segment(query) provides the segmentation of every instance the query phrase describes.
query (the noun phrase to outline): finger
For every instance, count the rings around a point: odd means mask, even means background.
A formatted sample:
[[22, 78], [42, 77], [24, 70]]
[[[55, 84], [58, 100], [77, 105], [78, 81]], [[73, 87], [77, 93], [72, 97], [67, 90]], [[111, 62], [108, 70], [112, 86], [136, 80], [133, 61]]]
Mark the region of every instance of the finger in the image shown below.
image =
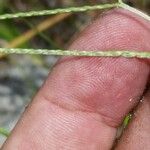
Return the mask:
[[[49, 77], [16, 127], [3, 148], [8, 150], [15, 146], [15, 148], [28, 149], [28, 148], [45, 149], [93, 149], [100, 149], [107, 150], [111, 148], [116, 134], [116, 129], [126, 114], [138, 101], [143, 92], [148, 79], [149, 71], [149, 66], [144, 60], [120, 58], [112, 58], [66, 57], [57, 63]], [[87, 50], [108, 50], [112, 49], [139, 50], [150, 50], [150, 32], [149, 23], [134, 15], [124, 10], [118, 9], [105, 14], [102, 18], [97, 20], [85, 30], [73, 44], [72, 43], [71, 49]]]
[[150, 137], [150, 92], [149, 90], [147, 94], [142, 100], [142, 102], [139, 106], [135, 112], [133, 117], [134, 117], [132, 121], [129, 126], [125, 132], [118, 145], [117, 146], [116, 150], [127, 150], [125, 149], [132, 150], [141, 150], [141, 149], [145, 150], [149, 150], [150, 148], [150, 143], [149, 145]]

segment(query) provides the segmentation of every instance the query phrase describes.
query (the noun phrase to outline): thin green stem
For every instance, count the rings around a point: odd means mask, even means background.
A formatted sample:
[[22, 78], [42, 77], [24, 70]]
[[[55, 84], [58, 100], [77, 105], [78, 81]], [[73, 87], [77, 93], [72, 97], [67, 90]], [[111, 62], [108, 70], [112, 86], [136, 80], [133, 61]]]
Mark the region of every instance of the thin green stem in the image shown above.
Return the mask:
[[24, 12], [17, 13], [13, 14], [8, 14], [0, 15], [0, 20], [15, 18], [26, 17], [37, 16], [52, 15], [62, 13], [78, 12], [92, 11], [91, 10], [107, 9], [111, 8], [118, 7], [118, 3], [114, 3], [112, 4], [108, 4], [98, 5], [90, 6], [74, 7], [66, 8], [62, 8], [51, 10], [36, 11]]
[[26, 17], [37, 16], [52, 15], [62, 13], [79, 12], [91, 11], [92, 10], [107, 9], [111, 8], [120, 7], [126, 9], [144, 18], [149, 21], [150, 21], [150, 16], [149, 16], [146, 14], [132, 7], [131, 7], [123, 2], [122, 0], [118, 0], [118, 2], [117, 3], [109, 4], [98, 5], [90, 6], [73, 7], [67, 8], [62, 8], [50, 10], [35, 11], [25, 12], [21, 12], [13, 14], [8, 14], [0, 15], [0, 20], [15, 18]]
[[[89, 56], [110, 57], [120, 57], [118, 56], [127, 57], [131, 57], [146, 58], [150, 58], [150, 52], [143, 52], [125, 51], [100, 51], [96, 52], [88, 51], [70, 51], [66, 50], [64, 51], [60, 50], [56, 50], [38, 49], [22, 49], [4, 48], [0, 48], [0, 52], [2, 53], [9, 54], [15, 54], [13, 53], [20, 54], [32, 54], [51, 55], [58, 55], [77, 56]], [[109, 8], [120, 7], [130, 11], [140, 16], [149, 21], [150, 21], [150, 16], [140, 11], [125, 4], [124, 4], [122, 0], [118, 0], [118, 3], [109, 4], [99, 5], [89, 6], [75, 7], [65, 8], [50, 10], [36, 11], [26, 12], [22, 12], [14, 14], [8, 14], [0, 15], [0, 20], [15, 18], [24, 17], [39, 16], [56, 14], [61, 13], [79, 12], [83, 12], [91, 10], [107, 9]]]
[[8, 137], [9, 136], [9, 132], [5, 129], [4, 128], [0, 128], [0, 134], [6, 137]]
[[70, 50], [56, 50], [40, 49], [29, 49], [13, 48], [0, 48], [0, 53], [9, 54], [26, 54], [43, 55], [51, 55], [68, 56], [80, 56], [97, 57], [121, 57], [119, 56], [124, 57], [131, 58], [135, 57], [140, 58], [150, 58], [150, 52], [143, 52], [127, 51], [118, 51], [114, 50], [110, 51], [86, 51]]
[[132, 116], [131, 114], [128, 114], [125, 118], [123, 122], [123, 124], [124, 128], [128, 126], [126, 125], [128, 125], [130, 120], [131, 120]]
[[149, 21], [150, 21], [150, 16], [140, 11], [139, 10], [129, 6], [130, 5], [128, 5], [124, 3], [120, 3], [119, 6], [120, 7], [130, 11], [131, 12], [135, 13], [136, 14]]

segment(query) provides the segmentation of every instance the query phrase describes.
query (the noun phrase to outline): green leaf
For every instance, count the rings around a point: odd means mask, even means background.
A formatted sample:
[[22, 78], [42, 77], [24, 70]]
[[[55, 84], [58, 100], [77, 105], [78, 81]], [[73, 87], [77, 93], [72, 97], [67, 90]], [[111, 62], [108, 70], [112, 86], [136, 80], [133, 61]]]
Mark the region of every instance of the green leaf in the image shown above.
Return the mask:
[[10, 132], [3, 128], [0, 128], [0, 135], [2, 135], [6, 137], [8, 137], [10, 133], [8, 133]]

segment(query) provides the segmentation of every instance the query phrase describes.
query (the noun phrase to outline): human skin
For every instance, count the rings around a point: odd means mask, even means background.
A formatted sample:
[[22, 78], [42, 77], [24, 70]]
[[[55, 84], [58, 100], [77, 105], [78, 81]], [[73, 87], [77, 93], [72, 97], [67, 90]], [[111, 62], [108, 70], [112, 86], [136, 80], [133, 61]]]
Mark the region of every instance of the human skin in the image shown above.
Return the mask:
[[[3, 146], [3, 150], [53, 150], [110, 150], [112, 147], [116, 138], [117, 130], [126, 114], [134, 108], [138, 103], [142, 95], [149, 80], [149, 75], [150, 71], [149, 64], [149, 60], [133, 58], [131, 59], [119, 57], [117, 58], [79, 57], [63, 57], [57, 62], [49, 76], [31, 103], [25, 111], [12, 133]], [[104, 14], [85, 29], [72, 44], [69, 49], [86, 50], [119, 50], [150, 51], [150, 23], [140, 17], [121, 9], [114, 9]], [[150, 96], [148, 93], [145, 100], [138, 110], [135, 118], [131, 123], [116, 148], [118, 150], [124, 150], [128, 147], [128, 150], [141, 149], [145, 150], [149, 149], [150, 129], [150, 106]]]

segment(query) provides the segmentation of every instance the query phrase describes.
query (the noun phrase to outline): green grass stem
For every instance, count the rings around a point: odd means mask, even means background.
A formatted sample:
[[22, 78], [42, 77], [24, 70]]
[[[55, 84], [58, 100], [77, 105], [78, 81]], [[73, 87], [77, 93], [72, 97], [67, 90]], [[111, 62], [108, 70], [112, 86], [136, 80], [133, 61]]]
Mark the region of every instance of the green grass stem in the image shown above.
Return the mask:
[[2, 135], [6, 137], [10, 136], [9, 135], [9, 132], [5, 129], [4, 128], [0, 128], [0, 135]]
[[62, 8], [54, 9], [50, 10], [34, 11], [26, 12], [22, 12], [11, 14], [6, 14], [0, 15], [0, 20], [10, 19], [14, 18], [29, 17], [38, 16], [51, 15], [63, 13], [81, 12], [90, 11], [94, 10], [107, 9], [111, 8], [118, 7], [118, 3], [115, 3], [111, 4], [105, 4], [101, 5], [87, 6], [76, 7]]
[[[150, 52], [144, 52], [126, 51], [99, 51], [95, 52], [91, 51], [79, 51], [75, 50], [71, 51], [67, 50], [63, 51], [64, 50], [56, 50], [38, 49], [26, 49], [4, 48], [0, 48], [0, 53], [9, 54], [32, 54], [51, 55], [58, 55], [77, 56], [89, 56], [108, 57], [120, 57], [118, 56], [127, 57], [131, 57], [146, 58], [150, 58]], [[122, 0], [118, 0], [118, 2], [117, 3], [109, 4], [98, 5], [90, 6], [74, 7], [66, 8], [62, 8], [50, 10], [35, 11], [27, 12], [21, 12], [13, 14], [8, 14], [0, 15], [0, 20], [15, 18], [26, 17], [36, 16], [51, 15], [62, 13], [63, 13], [82, 12], [94, 10], [105, 9], [119, 7], [123, 8], [136, 14], [144, 18], [149, 21], [150, 21], [150, 16], [136, 9], [125, 4], [124, 4]]]
[[150, 52], [144, 52], [128, 51], [119, 51], [115, 50], [109, 51], [86, 51], [70, 50], [62, 50], [56, 49], [58, 50], [39, 49], [30, 49], [14, 48], [0, 48], [0, 53], [9, 54], [24, 54], [41, 55], [49, 55], [70, 56], [79, 56], [96, 57], [122, 57], [131, 58], [135, 57], [140, 58], [150, 58]]

